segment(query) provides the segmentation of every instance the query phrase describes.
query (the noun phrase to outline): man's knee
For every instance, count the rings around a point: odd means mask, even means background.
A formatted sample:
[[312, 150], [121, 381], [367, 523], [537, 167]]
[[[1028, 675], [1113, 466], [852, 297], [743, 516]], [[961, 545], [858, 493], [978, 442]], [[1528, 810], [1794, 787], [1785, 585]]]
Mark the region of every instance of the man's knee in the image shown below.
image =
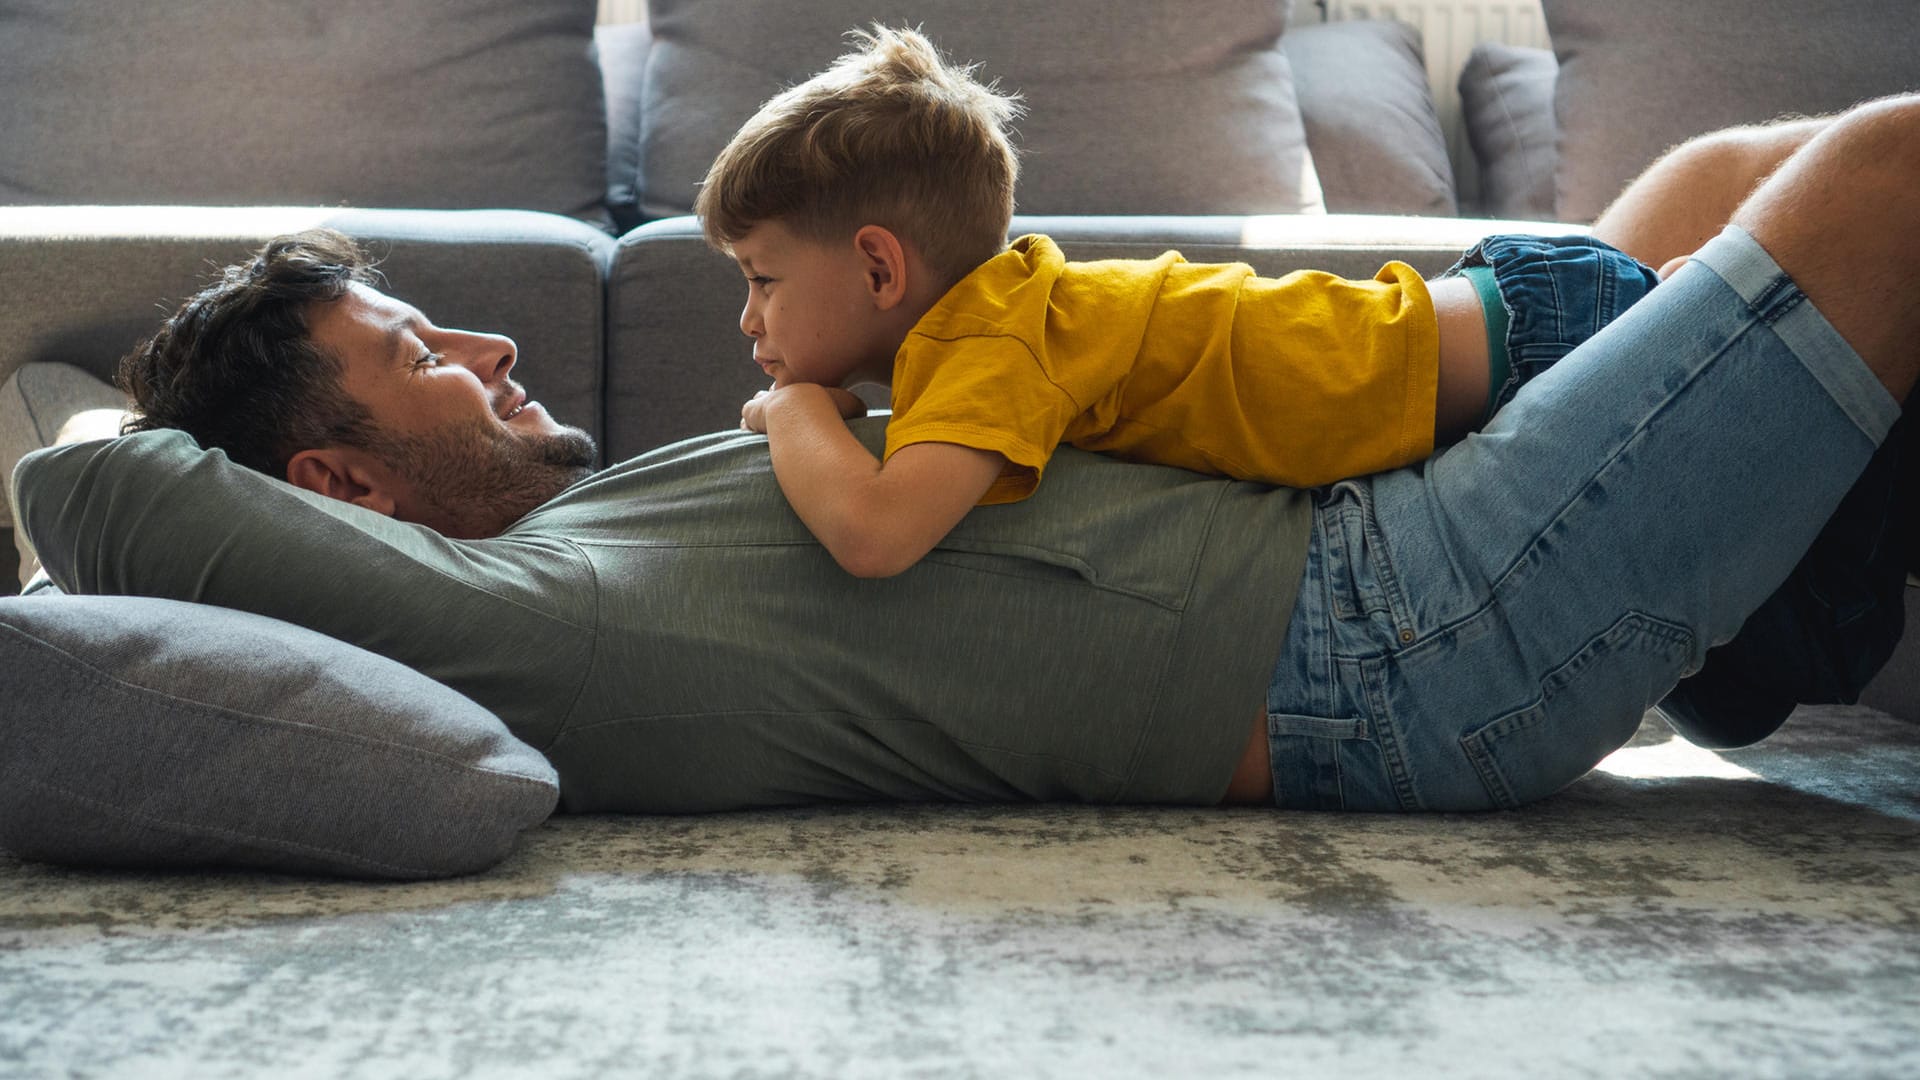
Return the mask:
[[1773, 171], [1785, 160], [1833, 123], [1834, 117], [1782, 119], [1769, 123], [1726, 128], [1697, 136], [1672, 149], [1668, 155], [1700, 178], [1736, 184], [1749, 190]]
[[1920, 95], [1904, 95], [1863, 104], [1841, 115], [1772, 176], [1734, 215], [1734, 223], [1753, 235], [1867, 363], [1897, 400], [1905, 400], [1920, 372], [1920, 358], [1911, 345], [1920, 330], [1920, 314], [1910, 300], [1920, 281], [1912, 255], [1920, 246], [1920, 189], [1912, 180], [1920, 171]]
[[1827, 138], [1846, 145], [1848, 155], [1862, 166], [1884, 172], [1893, 170], [1910, 179], [1913, 175], [1913, 162], [1920, 159], [1920, 94], [1910, 93], [1873, 100], [1859, 105], [1837, 118], [1825, 134]]

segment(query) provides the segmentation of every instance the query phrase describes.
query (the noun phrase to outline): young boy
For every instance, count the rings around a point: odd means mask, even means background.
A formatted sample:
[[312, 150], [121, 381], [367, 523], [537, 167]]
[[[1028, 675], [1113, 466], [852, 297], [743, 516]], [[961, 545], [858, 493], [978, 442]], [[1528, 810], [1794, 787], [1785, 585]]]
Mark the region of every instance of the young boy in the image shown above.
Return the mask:
[[[1583, 238], [1496, 237], [1468, 252], [1454, 271], [1429, 284], [1404, 263], [1391, 262], [1370, 282], [1311, 272], [1261, 279], [1243, 264], [1191, 265], [1171, 251], [1152, 261], [1066, 262], [1048, 237], [1026, 236], [1007, 246], [1017, 166], [1005, 129], [1019, 111], [1014, 101], [945, 62], [919, 33], [879, 27], [856, 35], [863, 47], [763, 106], [715, 160], [695, 204], [710, 244], [736, 258], [750, 285], [741, 325], [773, 386], [744, 405], [742, 426], [768, 435], [776, 476], [795, 511], [845, 570], [860, 576], [891, 576], [918, 562], [974, 505], [1019, 500], [1036, 489], [1053, 448], [1063, 442], [1123, 458], [1305, 488], [1412, 463], [1477, 426], [1526, 380], [1597, 330], [1658, 282], [1654, 272], [1606, 245]], [[892, 387], [892, 412], [883, 459], [875, 459], [843, 424], [865, 408], [845, 387], [869, 380]]]

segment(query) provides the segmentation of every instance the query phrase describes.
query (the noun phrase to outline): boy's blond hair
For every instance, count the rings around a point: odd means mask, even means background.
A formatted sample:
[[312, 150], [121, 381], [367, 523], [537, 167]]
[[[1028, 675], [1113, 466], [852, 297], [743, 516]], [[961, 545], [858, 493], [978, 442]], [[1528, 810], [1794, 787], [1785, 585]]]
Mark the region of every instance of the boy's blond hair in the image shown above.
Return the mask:
[[875, 25], [871, 32], [853, 31], [861, 49], [842, 56], [822, 73], [772, 98], [742, 127], [711, 166], [694, 205], [709, 243], [724, 251], [761, 221], [778, 220], [803, 238], [836, 243], [867, 223], [883, 226], [915, 246], [934, 273], [950, 285], [1005, 248], [1018, 165], [1005, 129], [1020, 114], [1016, 98], [973, 80], [974, 66], [949, 65], [920, 32]]

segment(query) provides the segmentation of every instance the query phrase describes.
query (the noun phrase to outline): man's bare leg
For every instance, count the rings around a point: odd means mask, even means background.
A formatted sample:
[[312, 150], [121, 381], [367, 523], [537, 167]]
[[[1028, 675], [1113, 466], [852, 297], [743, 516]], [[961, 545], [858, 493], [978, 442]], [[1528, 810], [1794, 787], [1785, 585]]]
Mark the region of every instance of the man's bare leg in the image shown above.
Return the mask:
[[1920, 249], [1920, 117], [1920, 94], [1869, 102], [1837, 118], [1780, 167], [1734, 214], [1731, 221], [1756, 239], [1855, 350], [1896, 400], [1906, 401], [1920, 371], [1920, 267], [1914, 256]]
[[1834, 122], [1832, 116], [1724, 130], [1696, 137], [1667, 152], [1626, 187], [1594, 224], [1593, 235], [1657, 269], [1694, 251], [1725, 227], [1735, 211], [1785, 160]]

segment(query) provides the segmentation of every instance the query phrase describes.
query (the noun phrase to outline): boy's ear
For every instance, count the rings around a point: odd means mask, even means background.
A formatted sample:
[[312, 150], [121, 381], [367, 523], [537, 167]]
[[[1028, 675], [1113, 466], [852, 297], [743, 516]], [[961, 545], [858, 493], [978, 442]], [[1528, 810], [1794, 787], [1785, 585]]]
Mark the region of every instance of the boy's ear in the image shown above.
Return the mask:
[[391, 517], [395, 514], [396, 502], [385, 470], [375, 466], [363, 452], [346, 448], [331, 447], [298, 452], [288, 462], [286, 479], [291, 484], [327, 497], [354, 504]]
[[897, 235], [887, 228], [876, 225], [864, 225], [855, 233], [854, 245], [864, 262], [867, 286], [879, 309], [886, 310], [898, 305], [906, 296], [909, 265], [905, 248]]

